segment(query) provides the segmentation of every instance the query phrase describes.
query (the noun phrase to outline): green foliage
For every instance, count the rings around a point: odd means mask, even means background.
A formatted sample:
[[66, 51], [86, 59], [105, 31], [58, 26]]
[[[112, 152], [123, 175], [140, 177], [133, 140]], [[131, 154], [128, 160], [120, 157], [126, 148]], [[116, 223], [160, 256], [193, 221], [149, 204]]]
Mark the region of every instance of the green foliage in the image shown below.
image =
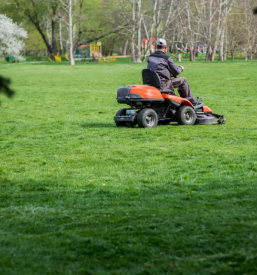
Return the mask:
[[44, 56], [27, 56], [25, 57], [27, 62], [40, 61], [42, 61], [49, 62], [49, 61], [48, 57]]
[[[117, 49], [124, 44], [124, 35], [105, 35], [118, 28], [124, 25], [124, 14], [121, 13], [125, 11], [125, 3], [115, 0], [107, 1], [101, 0], [87, 1], [83, 0], [81, 1], [77, 1], [73, 8], [73, 22], [76, 26], [74, 36], [74, 43], [82, 44], [96, 42], [98, 37], [105, 36], [99, 39], [103, 42], [103, 48], [104, 52], [112, 51], [115, 45], [116, 49]], [[14, 1], [20, 5], [4, 5], [0, 3], [0, 9], [15, 21], [22, 22], [25, 28], [28, 32], [28, 39], [25, 40], [26, 46], [26, 51], [42, 52], [46, 51], [46, 47], [40, 34], [35, 26], [31, 21], [32, 18], [34, 22], [40, 22], [40, 26], [49, 40], [51, 37], [51, 20], [53, 19], [52, 10], [52, 6], [57, 3], [59, 4], [57, 10], [57, 18], [53, 18], [56, 22], [56, 39], [58, 40], [57, 36], [58, 30], [58, 19], [62, 24], [62, 36], [64, 47], [68, 38], [67, 26], [64, 21], [68, 22], [67, 13], [59, 1], [52, 0], [48, 1], [37, 0], [33, 1], [25, 0], [16, 0]], [[63, 3], [67, 4], [69, 1], [64, 0]], [[60, 51], [58, 42], [58, 53]]]
[[31, 51], [32, 52], [41, 52], [46, 51], [46, 48], [44, 43], [38, 31], [36, 31], [34, 27], [28, 24], [27, 24], [26, 28], [29, 34], [28, 37], [29, 38], [25, 40], [25, 48], [27, 52]]
[[116, 91], [119, 86], [141, 83], [141, 71], [146, 64], [86, 64], [79, 62], [72, 68], [64, 63], [26, 64], [0, 67], [3, 74], [12, 76], [17, 95], [13, 101], [6, 101], [1, 110], [0, 123], [0, 274], [7, 274], [177, 274], [257, 274], [257, 216], [256, 212], [257, 166], [256, 150], [257, 122], [255, 83], [256, 62], [192, 63], [182, 62], [186, 69], [182, 76], [187, 78], [195, 95], [199, 95], [214, 112], [225, 115], [228, 121], [226, 125], [184, 126], [160, 126], [154, 129], [116, 128], [112, 118], [118, 110], [126, 105], [116, 104]]

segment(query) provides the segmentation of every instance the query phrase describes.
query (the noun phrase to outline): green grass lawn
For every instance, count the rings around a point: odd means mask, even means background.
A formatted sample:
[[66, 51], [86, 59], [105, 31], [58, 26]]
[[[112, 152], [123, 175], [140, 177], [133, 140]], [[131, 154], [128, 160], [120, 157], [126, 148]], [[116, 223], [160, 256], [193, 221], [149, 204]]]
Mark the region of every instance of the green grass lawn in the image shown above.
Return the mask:
[[205, 104], [212, 108], [215, 113], [224, 114], [227, 120], [226, 125], [182, 126], [159, 126], [153, 129], [127, 128], [116, 128], [113, 119], [116, 112], [123, 106], [116, 103], [116, 91], [118, 87], [129, 84], [141, 84], [141, 71], [146, 64], [79, 64], [74, 67], [54, 63], [0, 65], [0, 75], [11, 77], [16, 94], [12, 101], [1, 95], [0, 122], [0, 274], [99, 274], [134, 274], [205, 274], [257, 274], [257, 108], [256, 83], [257, 61], [252, 62], [194, 63], [184, 62], [185, 70], [183, 76], [187, 78], [195, 95], [201, 96]]

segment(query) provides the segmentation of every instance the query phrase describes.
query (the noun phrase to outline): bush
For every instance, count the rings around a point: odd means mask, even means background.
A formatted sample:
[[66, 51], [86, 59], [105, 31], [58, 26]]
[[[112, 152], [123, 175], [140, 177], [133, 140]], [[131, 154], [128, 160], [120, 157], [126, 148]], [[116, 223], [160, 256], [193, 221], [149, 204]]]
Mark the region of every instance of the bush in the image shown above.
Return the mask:
[[27, 56], [25, 57], [27, 62], [40, 61], [49, 61], [48, 57], [44, 56]]

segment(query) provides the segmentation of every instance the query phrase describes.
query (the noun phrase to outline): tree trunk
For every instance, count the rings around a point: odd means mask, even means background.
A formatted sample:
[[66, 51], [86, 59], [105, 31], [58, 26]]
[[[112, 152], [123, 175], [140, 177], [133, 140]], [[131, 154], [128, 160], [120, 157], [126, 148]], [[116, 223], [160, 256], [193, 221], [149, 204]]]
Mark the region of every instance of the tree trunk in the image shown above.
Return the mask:
[[225, 33], [223, 29], [221, 36], [220, 45], [219, 60], [220, 61], [224, 61], [224, 39]]
[[142, 62], [141, 59], [141, 24], [142, 26], [141, 21], [142, 23], [141, 16], [141, 0], [137, 0], [137, 30], [138, 36], [137, 43], [136, 60], [137, 63], [141, 63]]
[[73, 40], [75, 40], [76, 34], [76, 28], [77, 30], [76, 22], [73, 26]]
[[[150, 43], [149, 40], [149, 35], [145, 24], [143, 14], [142, 17], [142, 21], [145, 33], [148, 43]], [[148, 45], [145, 45], [145, 47], [143, 51], [143, 55], [142, 62], [145, 62], [147, 53], [148, 51]]]
[[248, 50], [246, 48], [245, 53], [245, 61], [248, 61]]
[[179, 62], [180, 64], [181, 60], [181, 52], [179, 50], [177, 53], [177, 62]]
[[131, 47], [131, 60], [134, 64], [136, 60], [135, 57], [135, 47], [134, 38], [132, 34]]
[[227, 33], [227, 25], [225, 26], [224, 37], [224, 47], [223, 60], [226, 61], [227, 59], [228, 44]]
[[219, 57], [219, 61], [224, 61], [223, 57], [224, 58], [223, 50], [222, 53], [220, 49]]
[[194, 45], [190, 45], [189, 47], [190, 57], [190, 61], [193, 62], [195, 61], [195, 49]]
[[231, 60], [234, 61], [234, 52], [231, 52]]
[[187, 9], [188, 24], [188, 28], [190, 33], [190, 41], [189, 46], [190, 60], [191, 62], [195, 61], [195, 48], [193, 36], [191, 25], [191, 18], [190, 13], [189, 2], [186, 3]]
[[43, 31], [40, 26], [40, 23], [39, 22], [35, 22], [34, 24], [39, 32], [47, 48], [49, 54], [52, 59], [54, 60], [54, 53], [50, 44], [47, 40], [47, 39]]
[[215, 60], [216, 48], [217, 47], [215, 47], [212, 52], [211, 56], [211, 60], [209, 60], [213, 62]]
[[47, 22], [46, 24], [46, 30], [45, 30], [48, 41], [49, 44], [52, 45], [51, 40], [51, 34], [48, 32], [51, 31], [50, 28], [51, 30], [50, 25], [49, 27]]
[[131, 45], [131, 60], [134, 64], [136, 62], [135, 53], [135, 0], [131, 0], [132, 17], [132, 28]]
[[248, 61], [248, 50], [245, 50], [245, 61]]
[[127, 55], [127, 51], [128, 43], [129, 42], [127, 39], [126, 41], [123, 48], [122, 55], [125, 56]]
[[210, 4], [207, 7], [207, 25], [208, 32], [207, 33], [207, 46], [206, 61], [211, 61], [212, 57], [212, 48], [211, 44], [212, 32], [212, 8], [213, 0], [211, 0], [206, 2]]
[[75, 63], [73, 57], [73, 41], [72, 26], [73, 28], [72, 23], [72, 0], [69, 0], [69, 7], [68, 5], [69, 13], [69, 61], [70, 65], [75, 65]]
[[57, 6], [53, 6], [52, 9], [53, 9], [52, 18], [52, 23], [51, 21], [52, 29], [52, 48], [55, 56], [57, 53], [57, 48], [56, 37], [55, 32], [56, 24], [55, 19]]
[[212, 47], [210, 44], [207, 49], [206, 55], [206, 59], [204, 60], [208, 61], [212, 61], [212, 51], [213, 53]]
[[60, 50], [60, 54], [61, 56], [64, 52], [63, 50], [62, 35], [62, 26], [60, 22], [59, 24], [59, 36]]
[[206, 55], [207, 56], [207, 60], [205, 61], [209, 61], [213, 62], [215, 60], [215, 56], [217, 47], [217, 42], [215, 41], [213, 45], [214, 46], [210, 45], [210, 48], [209, 46], [208, 51]]

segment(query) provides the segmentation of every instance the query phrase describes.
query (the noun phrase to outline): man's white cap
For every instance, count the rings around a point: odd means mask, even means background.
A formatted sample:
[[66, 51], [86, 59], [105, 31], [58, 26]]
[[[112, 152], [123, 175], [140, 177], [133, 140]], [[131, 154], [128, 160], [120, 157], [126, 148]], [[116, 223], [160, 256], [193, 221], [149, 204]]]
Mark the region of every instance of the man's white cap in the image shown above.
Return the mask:
[[157, 42], [157, 46], [166, 46], [167, 44], [166, 45], [166, 40], [164, 39], [159, 39]]

